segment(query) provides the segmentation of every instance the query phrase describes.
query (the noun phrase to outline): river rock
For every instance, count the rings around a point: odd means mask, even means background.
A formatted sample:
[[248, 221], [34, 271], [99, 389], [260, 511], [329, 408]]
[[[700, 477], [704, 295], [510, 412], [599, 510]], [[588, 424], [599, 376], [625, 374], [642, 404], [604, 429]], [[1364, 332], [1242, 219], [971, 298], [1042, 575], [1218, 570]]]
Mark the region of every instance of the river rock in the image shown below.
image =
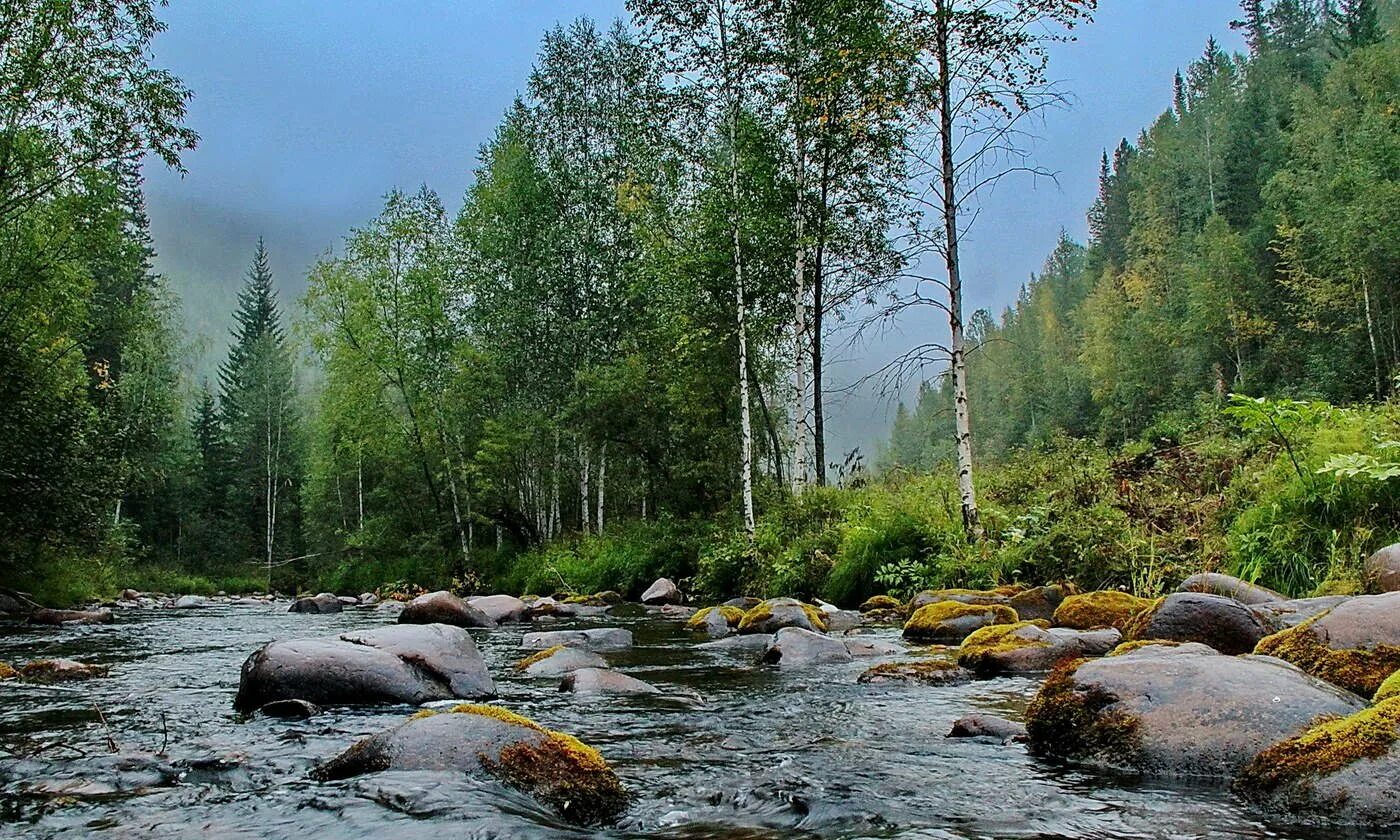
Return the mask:
[[562, 645], [594, 651], [614, 651], [630, 649], [633, 644], [633, 634], [624, 628], [594, 628], [596, 629], [544, 631], [527, 633], [522, 637], [521, 648], [540, 650]]
[[1272, 633], [1296, 626], [1345, 602], [1350, 596], [1338, 595], [1286, 600], [1255, 605], [1249, 607]]
[[119, 596], [119, 600], [126, 601], [137, 601], [141, 598], [141, 594], [139, 591], [128, 588], [121, 591]]
[[698, 610], [687, 622], [686, 628], [693, 632], [702, 632], [712, 638], [721, 638], [734, 634], [736, 626], [743, 618], [743, 611], [733, 607], [710, 607]]
[[83, 625], [110, 624], [114, 622], [114, 616], [111, 610], [106, 608], [95, 610], [59, 610], [40, 608], [29, 614], [27, 621], [31, 624], [42, 625], [78, 624]]
[[1066, 597], [1074, 593], [1073, 587], [1056, 584], [1028, 589], [1011, 596], [1006, 603], [1014, 609], [1021, 620], [1052, 620], [1056, 610]]
[[364, 592], [359, 595], [357, 599], [358, 603], [363, 606], [371, 606], [376, 605], [380, 602], [380, 598], [373, 592]]
[[1022, 724], [991, 714], [977, 713], [960, 718], [953, 723], [951, 730], [946, 737], [953, 738], [992, 738], [1008, 743], [1015, 741], [1024, 741], [1026, 737], [1026, 727]]
[[772, 598], [764, 601], [747, 611], [737, 627], [740, 634], [772, 634], [785, 627], [794, 627], [811, 631], [823, 631], [826, 627], [826, 618], [820, 610], [809, 604], [805, 604], [793, 598]]
[[905, 638], [923, 642], [955, 644], [960, 643], [975, 630], [991, 625], [1016, 623], [1019, 618], [1012, 608], [1003, 604], [984, 605], [948, 600], [935, 602], [918, 608], [904, 625], [903, 634]]
[[1107, 658], [1068, 663], [1053, 671], [1026, 712], [1031, 752], [1047, 757], [1075, 760], [1104, 768], [1129, 770], [1152, 776], [1232, 777], [1265, 747], [1301, 733], [1319, 715], [1347, 715], [1364, 705], [1358, 698], [1312, 677], [1283, 661], [1259, 656], [1227, 657], [1200, 643], [1186, 643], [1173, 647], [1152, 645]]
[[1226, 597], [1247, 605], [1255, 605], [1272, 603], [1288, 600], [1285, 596], [1273, 590], [1247, 582], [1229, 575], [1218, 573], [1199, 573], [1186, 578], [1178, 587], [1179, 592], [1207, 593]]
[[1371, 697], [1386, 678], [1400, 668], [1400, 591], [1383, 594], [1351, 598], [1297, 626], [1269, 636], [1259, 643], [1255, 652], [1281, 658], [1293, 663], [1314, 675], [1366, 697]]
[[1048, 671], [1063, 660], [1091, 656], [1102, 656], [1115, 648], [1121, 640], [1121, 634], [1113, 628], [1082, 631], [1065, 628], [1044, 628], [1033, 622], [1020, 622], [1010, 625], [994, 625], [975, 631], [959, 646], [958, 663], [981, 676]]
[[680, 604], [683, 599], [682, 594], [674, 582], [666, 578], [660, 578], [644, 591], [641, 597], [641, 603], [649, 605], [674, 604]]
[[660, 689], [639, 679], [618, 672], [597, 667], [586, 667], [571, 671], [564, 676], [560, 685], [560, 691], [567, 691], [576, 694], [599, 694], [632, 695], [661, 694]]
[[516, 664], [516, 670], [528, 677], [557, 677], [584, 668], [607, 668], [607, 662], [597, 653], [579, 648], [560, 645], [556, 645], [533, 655]]
[[819, 664], [849, 662], [853, 658], [843, 641], [823, 634], [796, 627], [785, 627], [778, 630], [772, 643], [763, 655], [763, 663], [774, 664], [784, 669], [808, 667]]
[[771, 647], [774, 639], [773, 634], [749, 634], [734, 636], [697, 644], [695, 648], [706, 650], [723, 652], [741, 656], [761, 654]]
[[116, 797], [137, 795], [180, 784], [180, 770], [162, 758], [148, 753], [121, 752], [72, 758], [62, 761], [47, 761], [39, 759], [26, 759], [0, 764], [0, 783], [8, 792], [25, 796], [64, 800], [85, 799], [111, 800]]
[[956, 661], [941, 657], [883, 663], [869, 668], [858, 677], [857, 682], [864, 684], [877, 684], [894, 682], [930, 685], [957, 685], [970, 682], [975, 678], [973, 672], [958, 665]]
[[730, 599], [722, 603], [721, 606], [734, 607], [747, 611], [757, 606], [762, 603], [762, 599], [749, 596], [743, 596]]
[[915, 595], [908, 604], [907, 613], [911, 614], [924, 606], [946, 602], [952, 602], [976, 605], [1006, 605], [1010, 598], [1005, 594], [989, 590], [945, 589], [943, 590], [925, 590]]
[[87, 664], [69, 659], [58, 658], [32, 661], [19, 669], [18, 674], [21, 679], [32, 682], [49, 683], [80, 681], [105, 676], [109, 670], [109, 666]]
[[321, 710], [319, 706], [300, 699], [287, 699], [274, 701], [263, 705], [257, 709], [258, 714], [281, 719], [298, 720], [307, 719], [319, 714]]
[[1160, 640], [1203, 643], [1229, 656], [1251, 652], [1268, 631], [1263, 621], [1244, 604], [1226, 596], [1193, 592], [1177, 592], [1166, 597], [1153, 607], [1135, 617], [1128, 625], [1127, 638], [1134, 640]]
[[879, 639], [867, 637], [854, 636], [845, 638], [843, 642], [851, 656], [857, 658], [866, 658], [904, 654], [907, 649], [902, 645]]
[[1247, 766], [1234, 785], [1236, 792], [1264, 807], [1332, 827], [1342, 823], [1386, 827], [1393, 831], [1400, 827], [1400, 716], [1400, 696], [1337, 720], [1322, 720], [1297, 737], [1269, 747]]
[[1364, 572], [1368, 585], [1374, 590], [1382, 593], [1400, 591], [1400, 542], [1378, 549], [1365, 561]]
[[697, 608], [676, 604], [664, 604], [656, 607], [649, 607], [648, 611], [653, 612], [666, 619], [687, 621], [697, 612]]
[[497, 624], [521, 622], [526, 620], [528, 606], [520, 599], [512, 596], [499, 594], [497, 595], [479, 596], [468, 599], [468, 604], [486, 615]]
[[606, 823], [618, 817], [626, 807], [628, 797], [618, 778], [599, 753], [570, 736], [551, 731], [530, 720], [493, 706], [460, 706], [448, 712], [419, 714], [391, 729], [361, 741], [312, 771], [312, 779], [327, 781], [387, 770], [448, 771], [481, 778], [492, 778], [530, 794], [574, 823], [588, 824]]
[[888, 595], [875, 595], [862, 602], [857, 609], [862, 614], [873, 612], [902, 611], [904, 607], [903, 603], [897, 599]]
[[460, 627], [490, 628], [497, 625], [486, 613], [451, 593], [444, 590], [421, 595], [408, 602], [398, 616], [398, 624], [445, 624]]
[[173, 602], [172, 608], [179, 609], [194, 609], [204, 607], [208, 605], [208, 600], [206, 597], [197, 595], [182, 595]]
[[473, 640], [464, 629], [442, 625], [399, 625], [346, 633], [339, 637], [271, 642], [254, 653], [244, 663], [234, 707], [240, 711], [251, 711], [276, 700], [299, 699], [322, 706], [385, 703], [422, 703], [435, 700], [470, 699], [493, 697], [496, 690]]
[[1133, 617], [1154, 604], [1151, 600], [1114, 590], [1103, 590], [1067, 596], [1053, 614], [1053, 623], [1058, 626], [1082, 630], [1089, 630], [1102, 627], [1112, 627], [1122, 631]]
[[823, 612], [826, 622], [826, 628], [827, 632], [840, 633], [859, 628], [864, 623], [862, 615], [858, 612], [853, 610], [837, 610]]
[[288, 613], [326, 614], [337, 613], [342, 611], [343, 606], [338, 597], [331, 593], [321, 593], [311, 597], [298, 598], [289, 606]]

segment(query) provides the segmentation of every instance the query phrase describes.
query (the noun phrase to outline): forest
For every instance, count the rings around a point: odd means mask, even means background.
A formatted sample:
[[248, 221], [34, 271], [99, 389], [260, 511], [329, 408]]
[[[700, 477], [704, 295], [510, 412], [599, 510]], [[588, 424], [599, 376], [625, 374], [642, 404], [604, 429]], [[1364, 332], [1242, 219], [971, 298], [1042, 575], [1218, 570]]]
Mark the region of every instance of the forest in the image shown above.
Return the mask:
[[[200, 139], [185, 121], [192, 90], [149, 58], [163, 25], [153, 0], [18, 0], [0, 12], [0, 581], [57, 605], [110, 596], [124, 587], [170, 592], [433, 590], [636, 594], [661, 575], [711, 596], [818, 596], [842, 605], [939, 586], [1065, 581], [1155, 596], [1188, 573], [1220, 569], [1294, 595], [1358, 592], [1362, 559], [1400, 536], [1400, 6], [1390, 0], [1244, 0], [1236, 22], [1248, 49], [1232, 54], [1211, 38], [1177, 77], [1160, 117], [1133, 139], [1086, 138], [1106, 148], [1087, 243], [1063, 236], [1004, 312], [963, 312], [959, 244], [985, 189], [1014, 189], [1036, 175], [1034, 125], [1069, 101], [1049, 59], [1093, 19], [1095, 0], [966, 4], [952, 0], [629, 0], [629, 21], [577, 20], [544, 33], [532, 71], [480, 154], [459, 213], [429, 188], [387, 189], [382, 206], [310, 269], [304, 298], [279, 300], [265, 241], [252, 242], [229, 347], [213, 382], [193, 377], [179, 301], [155, 270], [142, 192], [142, 165], [176, 167]], [[828, 448], [829, 356], [836, 326], [895, 321], [932, 308], [949, 327], [871, 375], [892, 390], [923, 382], [868, 465]]]

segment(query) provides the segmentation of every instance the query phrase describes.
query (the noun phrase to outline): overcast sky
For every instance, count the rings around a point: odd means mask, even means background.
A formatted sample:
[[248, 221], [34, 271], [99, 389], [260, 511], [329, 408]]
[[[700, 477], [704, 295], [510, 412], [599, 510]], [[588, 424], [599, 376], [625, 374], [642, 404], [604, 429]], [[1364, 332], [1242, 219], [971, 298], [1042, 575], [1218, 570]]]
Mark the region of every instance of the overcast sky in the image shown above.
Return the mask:
[[[529, 72], [542, 33], [552, 25], [584, 15], [603, 21], [625, 14], [622, 0], [239, 0], [230, 3], [175, 0], [162, 13], [170, 29], [155, 42], [156, 63], [177, 73], [195, 92], [188, 121], [203, 139], [186, 160], [186, 176], [149, 166], [146, 191], [160, 269], [186, 301], [191, 338], [218, 353], [225, 345], [229, 311], [258, 236], [265, 237], [288, 313], [304, 287], [304, 272], [320, 253], [338, 246], [349, 229], [372, 218], [389, 188], [429, 185], [455, 210], [472, 176], [478, 148], [489, 136]], [[1101, 151], [1125, 136], [1133, 138], [1170, 104], [1173, 73], [1199, 54], [1212, 33], [1230, 50], [1242, 47], [1227, 23], [1238, 13], [1236, 0], [1103, 0], [1097, 21], [1055, 51], [1051, 72], [1077, 97], [1074, 109], [1049, 115], [1036, 148], [1036, 162], [1059, 174], [1058, 183], [1006, 181], [985, 201], [964, 250], [968, 309], [987, 308], [998, 314], [1043, 262], [1062, 228], [1081, 240], [1086, 234], [1085, 211], [1093, 200]], [[914, 343], [947, 334], [931, 311], [864, 345], [842, 349], [829, 370], [833, 389], [847, 383]], [[893, 409], [887, 403], [860, 393], [831, 405], [832, 457], [857, 444], [870, 457]]]

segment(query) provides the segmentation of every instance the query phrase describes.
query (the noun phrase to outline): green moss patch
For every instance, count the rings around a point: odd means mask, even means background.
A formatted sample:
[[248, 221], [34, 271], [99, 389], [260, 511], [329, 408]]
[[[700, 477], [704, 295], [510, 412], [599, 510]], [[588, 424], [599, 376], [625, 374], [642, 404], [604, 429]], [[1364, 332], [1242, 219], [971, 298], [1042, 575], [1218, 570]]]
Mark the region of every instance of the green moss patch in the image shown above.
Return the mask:
[[1372, 697], [1386, 679], [1400, 669], [1400, 646], [1381, 644], [1372, 649], [1349, 648], [1345, 649], [1331, 649], [1322, 639], [1313, 626], [1326, 612], [1296, 626], [1266, 637], [1258, 643], [1254, 653], [1278, 657], [1292, 663], [1316, 677], [1366, 697]]
[[995, 656], [1020, 649], [1034, 647], [1049, 647], [1050, 643], [1042, 639], [1028, 639], [1017, 635], [1017, 631], [1027, 627], [1048, 628], [1048, 622], [1038, 620], [988, 626], [975, 631], [964, 640], [959, 648], [958, 661], [962, 666], [979, 673], [987, 671]]
[[[738, 625], [738, 629], [741, 633], [752, 630], [773, 617], [772, 609], [768, 602], [763, 602], [744, 613], [742, 618]], [[825, 615], [820, 609], [810, 604], [802, 603], [798, 605], [803, 612], [814, 629], [820, 631], [825, 632], [827, 628], [827, 620]]]
[[869, 598], [858, 607], [858, 611], [863, 614], [874, 611], [883, 611], [890, 610], [901, 611], [905, 605], [897, 599], [887, 595], [877, 595]]
[[694, 630], [702, 630], [710, 614], [717, 610], [725, 620], [729, 627], [737, 627], [744, 618], [745, 611], [737, 607], [729, 606], [705, 607], [697, 611], [687, 622], [687, 629]]
[[1149, 639], [1140, 639], [1121, 643], [1106, 655], [1109, 656], [1118, 656], [1126, 654], [1145, 647], [1153, 646], [1174, 647], [1179, 646], [1181, 642], [1171, 640]]
[[1319, 721], [1301, 735], [1265, 749], [1246, 768], [1236, 782], [1237, 789], [1250, 794], [1268, 794], [1282, 787], [1329, 775], [1357, 761], [1386, 755], [1400, 736], [1400, 698], [1393, 698], [1344, 718], [1332, 718]]
[[1378, 704], [1386, 700], [1393, 698], [1400, 697], [1400, 670], [1398, 670], [1381, 683], [1374, 696], [1373, 702]]
[[1099, 758], [1114, 764], [1128, 765], [1127, 757], [1139, 750], [1139, 722], [1133, 716], [1106, 708], [1117, 702], [1117, 697], [1101, 689], [1080, 687], [1075, 679], [1075, 671], [1087, 660], [1083, 658], [1064, 662], [1055, 667], [1027, 709], [1027, 734], [1031, 752], [1042, 756], [1073, 760]]
[[1104, 627], [1112, 627], [1125, 632], [1125, 627], [1132, 618], [1153, 605], [1152, 601], [1123, 592], [1112, 590], [1103, 590], [1069, 596], [1063, 600], [1054, 612], [1054, 623], [1058, 626], [1082, 630], [1086, 630]]
[[990, 624], [1015, 624], [1020, 618], [1012, 607], [998, 604], [988, 605], [967, 604], [955, 601], [944, 601], [919, 607], [910, 617], [903, 629], [904, 636], [912, 638], [934, 638], [944, 634], [946, 623], [965, 617], [991, 614]]
[[533, 665], [551, 657], [564, 649], [565, 645], [556, 645], [535, 653], [517, 662], [513, 668], [517, 671], [522, 671], [526, 670]]

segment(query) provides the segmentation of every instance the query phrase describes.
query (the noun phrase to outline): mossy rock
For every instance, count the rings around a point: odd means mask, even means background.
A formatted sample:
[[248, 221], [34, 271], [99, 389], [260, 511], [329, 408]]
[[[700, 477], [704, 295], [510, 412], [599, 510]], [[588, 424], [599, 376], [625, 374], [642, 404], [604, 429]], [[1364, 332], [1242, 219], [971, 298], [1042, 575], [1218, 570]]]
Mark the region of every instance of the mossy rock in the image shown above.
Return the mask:
[[694, 613], [687, 622], [687, 629], [694, 631], [704, 630], [706, 622], [714, 611], [718, 611], [730, 627], [737, 627], [745, 616], [745, 611], [736, 607], [724, 606], [704, 607]]
[[1113, 627], [1128, 635], [1127, 626], [1133, 617], [1152, 606], [1153, 601], [1115, 590], [1102, 590], [1068, 596], [1054, 611], [1053, 621], [1056, 626], [1085, 630], [1101, 627]]
[[555, 645], [555, 646], [541, 650], [517, 662], [514, 666], [515, 671], [524, 671], [528, 669], [532, 666], [566, 649], [565, 645]]
[[1347, 716], [1321, 719], [1304, 733], [1263, 750], [1241, 773], [1234, 786], [1237, 792], [1251, 800], [1277, 810], [1323, 820], [1330, 824], [1339, 822], [1383, 825], [1393, 827], [1400, 823], [1400, 797], [1396, 797], [1396, 782], [1400, 777], [1400, 697], [1394, 697]]
[[858, 677], [858, 682], [864, 684], [874, 684], [891, 682], [914, 683], [929, 685], [954, 685], [969, 682], [974, 678], [974, 674], [969, 670], [960, 666], [957, 661], [946, 658], [929, 658], [920, 660], [882, 663], [869, 668]]
[[622, 603], [624, 599], [620, 593], [610, 590], [600, 592], [589, 595], [574, 594], [562, 599], [562, 603], [590, 606], [612, 606]]
[[1159, 646], [1166, 647], [1177, 647], [1183, 643], [1177, 641], [1157, 639], [1143, 639], [1123, 642], [1110, 651], [1106, 656], [1121, 656], [1143, 648]]
[[902, 611], [904, 604], [891, 596], [887, 595], [875, 595], [865, 600], [858, 608], [858, 612], [863, 614], [875, 611], [884, 611], [889, 610]]
[[1373, 698], [1373, 702], [1377, 704], [1389, 699], [1400, 697], [1400, 670], [1398, 670], [1380, 684]]
[[106, 676], [109, 670], [108, 666], [87, 664], [67, 659], [49, 659], [29, 662], [18, 670], [18, 676], [25, 681], [40, 683], [54, 683], [80, 681]]
[[939, 590], [925, 590], [915, 595], [905, 608], [906, 614], [910, 615], [925, 606], [946, 602], [982, 605], [1007, 604], [1011, 595], [993, 590], [978, 590], [962, 588], [951, 588]]
[[991, 625], [1016, 623], [1019, 619], [1014, 609], [1003, 604], [968, 604], [956, 601], [941, 601], [921, 607], [912, 614], [902, 630], [906, 638], [922, 641], [960, 643], [976, 630]]
[[526, 677], [558, 677], [583, 668], [602, 668], [607, 666], [607, 661], [597, 653], [579, 648], [565, 645], [555, 645], [525, 658], [516, 663], [515, 670]]
[[1037, 619], [1052, 620], [1055, 612], [1064, 599], [1078, 592], [1073, 586], [1066, 584], [1054, 584], [1025, 589], [1010, 596], [1008, 603], [1024, 621]]
[[827, 628], [827, 618], [819, 608], [790, 598], [775, 598], [764, 601], [745, 612], [737, 628], [740, 634], [771, 634], [784, 627], [796, 627], [817, 632], [825, 632]]
[[535, 797], [572, 822], [589, 825], [611, 822], [624, 811], [628, 797], [618, 777], [599, 753], [572, 736], [550, 730], [533, 721], [498, 706], [463, 704], [444, 712], [422, 711], [398, 726], [358, 742], [344, 752], [313, 770], [310, 777], [319, 781], [337, 780], [385, 770], [447, 770], [492, 777]]
[[1266, 637], [1257, 644], [1256, 653], [1278, 657], [1294, 664], [1315, 676], [1368, 698], [1374, 696], [1382, 683], [1400, 668], [1400, 592], [1385, 595], [1363, 596], [1351, 599], [1294, 627]]
[[0, 680], [5, 680], [14, 679], [19, 676], [19, 672], [7, 663], [0, 662]]
[[1044, 619], [985, 627], [973, 633], [960, 645], [958, 657], [960, 664], [981, 676], [992, 676], [1005, 673], [1047, 672], [1063, 660], [1102, 655], [1111, 649], [1121, 640], [1121, 634], [1113, 628], [1081, 631], [1064, 628], [1050, 628]]

